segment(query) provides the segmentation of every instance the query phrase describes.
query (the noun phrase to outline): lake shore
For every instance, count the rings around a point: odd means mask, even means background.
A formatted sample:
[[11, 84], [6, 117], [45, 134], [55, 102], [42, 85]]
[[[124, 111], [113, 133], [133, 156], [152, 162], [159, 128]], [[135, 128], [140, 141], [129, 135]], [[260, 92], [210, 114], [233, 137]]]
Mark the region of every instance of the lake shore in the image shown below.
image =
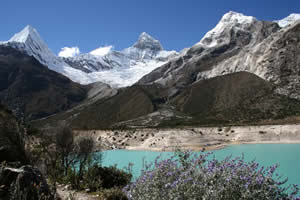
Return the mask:
[[269, 143], [300, 143], [300, 124], [294, 124], [290, 125], [271, 125], [249, 126], [214, 127], [181, 128], [155, 129], [116, 130], [95, 130], [83, 131], [79, 130], [75, 131], [75, 136], [91, 136], [96, 143], [96, 147], [95, 151], [116, 149], [137, 150], [160, 151], [173, 151], [176, 149], [191, 150], [195, 151], [220, 149], [230, 145]]

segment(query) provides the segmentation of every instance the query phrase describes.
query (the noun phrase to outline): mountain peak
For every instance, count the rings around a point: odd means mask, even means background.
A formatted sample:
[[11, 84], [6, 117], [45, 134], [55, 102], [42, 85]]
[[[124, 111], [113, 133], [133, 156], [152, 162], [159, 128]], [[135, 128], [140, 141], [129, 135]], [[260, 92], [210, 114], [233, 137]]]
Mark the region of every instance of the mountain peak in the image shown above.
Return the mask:
[[300, 14], [294, 13], [293, 13], [288, 16], [280, 20], [274, 21], [277, 22], [280, 27], [285, 27], [296, 22], [296, 21], [300, 20]]
[[132, 46], [140, 49], [144, 49], [159, 50], [163, 50], [163, 48], [159, 41], [155, 39], [147, 33], [146, 32], [142, 32], [139, 37], [138, 40], [138, 41]]
[[8, 41], [10, 42], [14, 42], [25, 43], [28, 39], [30, 37], [35, 40], [42, 41], [42, 40], [39, 34], [32, 26], [28, 25], [23, 29], [23, 30], [18, 33], [17, 33]]
[[[244, 14], [232, 11], [227, 12], [229, 13], [224, 14], [220, 21], [219, 22], [213, 29], [206, 33], [199, 43], [195, 44], [197, 45], [199, 44], [208, 47], [213, 47], [219, 44], [218, 39], [222, 38], [222, 33], [226, 30], [228, 30], [234, 27], [238, 27], [242, 29], [248, 26], [257, 20], [255, 17], [249, 16], [244, 15]], [[224, 39], [223, 37], [222, 42]]]
[[242, 23], [240, 24], [250, 23], [256, 20], [256, 18], [251, 16], [247, 16], [241, 13], [240, 13], [233, 11], [229, 11], [228, 13], [224, 14], [220, 22], [221, 23]]

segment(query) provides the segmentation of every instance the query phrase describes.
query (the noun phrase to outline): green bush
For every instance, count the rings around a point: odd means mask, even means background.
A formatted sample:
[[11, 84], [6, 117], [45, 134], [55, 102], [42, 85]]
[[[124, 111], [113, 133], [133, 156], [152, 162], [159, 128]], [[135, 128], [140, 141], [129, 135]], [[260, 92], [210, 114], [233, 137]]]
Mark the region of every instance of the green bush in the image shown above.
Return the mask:
[[107, 189], [115, 187], [123, 187], [130, 183], [132, 176], [131, 174], [124, 171], [116, 168], [117, 167], [104, 167], [96, 166], [96, 165], [92, 167], [87, 171], [85, 179], [86, 179], [86, 182], [96, 183], [100, 185], [101, 183], [102, 188], [106, 188]]
[[96, 165], [89, 167], [83, 171], [82, 178], [77, 171], [70, 168], [68, 171], [68, 175], [64, 177], [64, 181], [62, 181], [66, 184], [71, 184], [72, 188], [80, 190], [83, 190], [88, 188], [92, 192], [99, 191], [102, 189], [108, 189], [116, 187], [124, 187], [128, 184], [130, 183], [132, 175], [131, 174], [116, 168], [117, 167], [101, 167], [97, 165]]

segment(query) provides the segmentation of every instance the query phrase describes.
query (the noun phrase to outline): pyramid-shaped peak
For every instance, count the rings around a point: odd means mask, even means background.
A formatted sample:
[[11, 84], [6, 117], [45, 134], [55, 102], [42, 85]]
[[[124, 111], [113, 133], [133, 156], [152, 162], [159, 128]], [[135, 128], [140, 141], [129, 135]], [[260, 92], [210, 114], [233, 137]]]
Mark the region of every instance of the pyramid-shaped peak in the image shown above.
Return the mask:
[[159, 41], [152, 37], [152, 36], [145, 32], [142, 32], [139, 37], [137, 42], [134, 45], [134, 47], [141, 49], [145, 49], [158, 50], [163, 50], [163, 48]]
[[39, 34], [36, 29], [31, 26], [32, 25], [27, 25], [23, 30], [18, 33], [17, 33], [8, 41], [10, 42], [14, 42], [25, 43], [28, 39], [30, 36], [33, 40], [40, 41], [42, 42], [42, 40]]

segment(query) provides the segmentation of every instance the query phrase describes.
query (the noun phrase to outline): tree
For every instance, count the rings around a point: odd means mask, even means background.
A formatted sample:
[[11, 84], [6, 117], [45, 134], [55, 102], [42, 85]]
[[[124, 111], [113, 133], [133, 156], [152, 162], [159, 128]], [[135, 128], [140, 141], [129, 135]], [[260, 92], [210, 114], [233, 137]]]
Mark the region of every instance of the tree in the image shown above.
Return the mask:
[[58, 178], [63, 176], [67, 176], [68, 170], [74, 160], [74, 150], [75, 146], [74, 141], [74, 136], [71, 129], [68, 127], [62, 125], [56, 128], [45, 130], [43, 131], [40, 137], [40, 143], [36, 147], [34, 152], [36, 158], [35, 162], [40, 161], [42, 162], [46, 169], [46, 174], [51, 175], [49, 176], [53, 179], [54, 185]]
[[72, 130], [68, 127], [64, 126], [59, 128], [55, 136], [56, 140], [56, 146], [58, 151], [59, 151], [61, 162], [64, 168], [64, 175], [66, 176], [68, 172], [68, 170], [70, 166], [74, 160], [74, 146], [75, 148], [74, 140], [74, 136]]
[[76, 162], [77, 162], [79, 166], [79, 170], [78, 172], [79, 178], [82, 178], [83, 172], [84, 167], [87, 166], [89, 160], [90, 162], [91, 160], [91, 158], [95, 144], [92, 138], [79, 138], [76, 144], [75, 151]]

